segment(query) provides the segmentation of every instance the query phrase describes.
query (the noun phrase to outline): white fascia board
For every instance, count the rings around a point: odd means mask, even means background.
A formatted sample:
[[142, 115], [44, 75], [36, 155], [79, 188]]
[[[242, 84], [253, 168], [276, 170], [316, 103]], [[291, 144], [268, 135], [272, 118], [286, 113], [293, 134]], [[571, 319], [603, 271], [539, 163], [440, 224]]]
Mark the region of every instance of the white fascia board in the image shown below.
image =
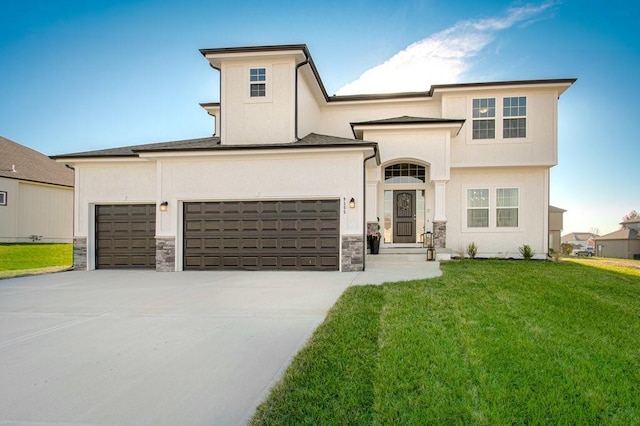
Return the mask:
[[448, 130], [453, 138], [458, 134], [464, 123], [425, 123], [423, 124], [408, 124], [386, 125], [354, 125], [353, 129], [358, 135], [362, 136], [363, 132], [370, 131], [374, 131], [383, 132], [388, 131], [409, 130], [413, 131], [417, 129], [422, 130]]
[[211, 53], [205, 54], [205, 58], [215, 67], [219, 69], [223, 62], [232, 61], [248, 61], [259, 60], [267, 58], [273, 59], [288, 58], [295, 57], [301, 62], [305, 60], [306, 58], [304, 51], [300, 49], [301, 50], [285, 50], [263, 51], [241, 52], [229, 52]]

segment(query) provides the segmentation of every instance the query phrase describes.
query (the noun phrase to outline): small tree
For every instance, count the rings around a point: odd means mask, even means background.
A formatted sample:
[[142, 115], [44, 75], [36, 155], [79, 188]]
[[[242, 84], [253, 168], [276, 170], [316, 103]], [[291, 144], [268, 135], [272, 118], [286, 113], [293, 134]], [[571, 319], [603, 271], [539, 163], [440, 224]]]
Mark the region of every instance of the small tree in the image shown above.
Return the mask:
[[[625, 222], [633, 220], [638, 219], [640, 218], [640, 214], [635, 210], [632, 210], [631, 212], [626, 215], [622, 218], [622, 222]], [[624, 225], [621, 225], [621, 228], [624, 228]]]
[[519, 249], [520, 253], [525, 260], [529, 260], [533, 258], [534, 257], [536, 253], [535, 252], [529, 245], [525, 244], [523, 246], [519, 247]]
[[477, 254], [477, 247], [474, 241], [467, 246], [466, 252], [470, 258], [475, 259], [475, 258]]

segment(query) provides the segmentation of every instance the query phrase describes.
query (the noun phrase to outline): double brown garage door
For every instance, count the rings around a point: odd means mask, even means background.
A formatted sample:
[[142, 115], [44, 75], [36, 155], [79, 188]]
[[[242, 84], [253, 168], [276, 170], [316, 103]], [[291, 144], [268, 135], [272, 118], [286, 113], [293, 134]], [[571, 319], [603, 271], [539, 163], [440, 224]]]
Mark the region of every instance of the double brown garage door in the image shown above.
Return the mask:
[[[249, 201], [184, 203], [183, 251], [184, 269], [214, 270], [218, 269], [339, 270], [339, 200], [294, 200], [290, 201]], [[138, 205], [96, 205], [96, 268], [155, 268], [155, 236], [156, 206], [152, 204]]]
[[292, 200], [288, 201], [249, 201], [184, 203], [184, 270], [200, 269], [311, 270], [339, 270], [339, 200]]
[[142, 205], [99, 205], [95, 207], [96, 249], [96, 268], [110, 269], [115, 268], [155, 268], [155, 230], [156, 220], [154, 204], [144, 204]]

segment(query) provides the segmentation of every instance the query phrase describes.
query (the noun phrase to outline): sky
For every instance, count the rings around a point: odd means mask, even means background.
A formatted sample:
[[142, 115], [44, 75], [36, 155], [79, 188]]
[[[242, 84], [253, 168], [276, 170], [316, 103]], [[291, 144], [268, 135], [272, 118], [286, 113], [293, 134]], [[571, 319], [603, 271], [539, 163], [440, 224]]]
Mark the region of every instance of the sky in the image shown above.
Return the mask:
[[563, 233], [598, 230], [601, 235], [618, 229], [621, 218], [632, 210], [640, 210], [640, 137], [634, 126], [639, 117], [632, 104], [640, 98], [640, 44], [636, 31], [640, 16], [640, 3], [629, 0], [537, 0], [532, 2], [491, 0], [322, 1], [118, 0], [1, 0], [0, 5], [0, 135], [48, 155], [209, 136], [214, 124], [198, 103], [219, 101], [219, 77], [198, 51], [203, 48], [306, 43], [329, 94], [369, 93], [428, 90], [432, 84], [462, 83], [530, 79], [579, 78], [559, 99], [559, 164], [551, 170], [551, 204], [566, 209]]

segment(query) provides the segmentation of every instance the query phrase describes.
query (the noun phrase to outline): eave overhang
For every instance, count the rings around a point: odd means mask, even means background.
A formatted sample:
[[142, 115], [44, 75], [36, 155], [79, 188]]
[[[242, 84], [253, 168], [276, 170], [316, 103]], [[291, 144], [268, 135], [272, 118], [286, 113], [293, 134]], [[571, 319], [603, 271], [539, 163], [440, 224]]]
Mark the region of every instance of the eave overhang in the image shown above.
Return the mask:
[[394, 118], [372, 121], [350, 123], [354, 137], [361, 140], [365, 131], [386, 131], [409, 130], [446, 130], [450, 132], [452, 137], [457, 136], [465, 122], [465, 119], [449, 119], [431, 118], [409, 117], [398, 117]]

